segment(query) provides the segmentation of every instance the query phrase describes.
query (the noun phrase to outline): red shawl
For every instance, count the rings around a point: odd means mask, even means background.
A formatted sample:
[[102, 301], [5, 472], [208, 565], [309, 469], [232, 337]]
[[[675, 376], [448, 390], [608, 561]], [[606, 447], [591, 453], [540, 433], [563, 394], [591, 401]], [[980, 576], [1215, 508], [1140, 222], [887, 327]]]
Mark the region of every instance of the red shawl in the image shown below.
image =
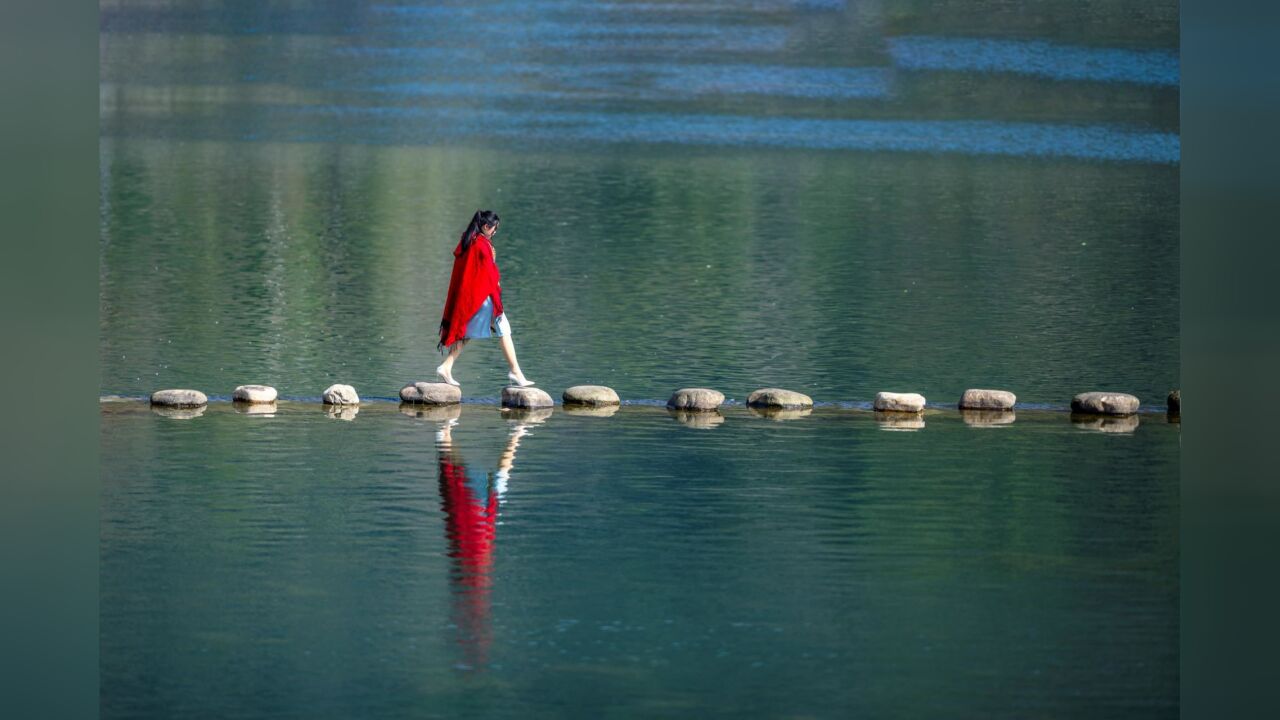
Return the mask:
[[461, 240], [454, 251], [455, 259], [440, 328], [440, 349], [450, 346], [464, 337], [467, 323], [480, 308], [486, 298], [492, 297], [494, 318], [503, 313], [499, 282], [500, 275], [493, 256], [493, 247], [488, 237], [478, 233], [470, 247], [463, 253]]

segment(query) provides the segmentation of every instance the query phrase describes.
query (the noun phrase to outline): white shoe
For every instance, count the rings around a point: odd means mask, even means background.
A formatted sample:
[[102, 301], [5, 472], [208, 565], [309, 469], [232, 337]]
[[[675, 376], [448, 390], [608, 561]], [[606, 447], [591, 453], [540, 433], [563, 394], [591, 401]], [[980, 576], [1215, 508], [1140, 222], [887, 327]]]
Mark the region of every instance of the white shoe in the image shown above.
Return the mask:
[[436, 374], [448, 384], [460, 387], [460, 383], [453, 379], [450, 373], [446, 372], [443, 365], [436, 367]]
[[525, 387], [535, 385], [534, 381], [518, 378], [515, 373], [509, 371], [508, 377], [512, 385], [519, 387]]

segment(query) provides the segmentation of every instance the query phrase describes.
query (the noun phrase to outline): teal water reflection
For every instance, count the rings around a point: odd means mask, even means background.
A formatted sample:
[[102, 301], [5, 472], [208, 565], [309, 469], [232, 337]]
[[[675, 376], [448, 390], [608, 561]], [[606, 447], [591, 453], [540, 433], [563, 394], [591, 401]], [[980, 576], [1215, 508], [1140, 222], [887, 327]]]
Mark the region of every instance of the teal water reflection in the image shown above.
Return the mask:
[[331, 418], [315, 404], [282, 403], [274, 417], [248, 417], [219, 402], [191, 421], [160, 417], [138, 402], [103, 403], [101, 580], [103, 717], [174, 716], [407, 717], [609, 715], [1163, 715], [1177, 709], [1177, 425], [1145, 418], [1133, 433], [1080, 432], [1063, 413], [1022, 411], [1014, 424], [995, 430], [971, 427], [954, 411], [928, 414], [922, 431], [889, 433], [872, 413], [818, 409], [800, 420], [777, 422], [741, 408], [727, 408], [713, 427], [690, 427], [660, 408], [623, 407], [607, 418], [548, 410], [532, 418], [471, 405], [436, 412], [371, 403], [351, 423]]

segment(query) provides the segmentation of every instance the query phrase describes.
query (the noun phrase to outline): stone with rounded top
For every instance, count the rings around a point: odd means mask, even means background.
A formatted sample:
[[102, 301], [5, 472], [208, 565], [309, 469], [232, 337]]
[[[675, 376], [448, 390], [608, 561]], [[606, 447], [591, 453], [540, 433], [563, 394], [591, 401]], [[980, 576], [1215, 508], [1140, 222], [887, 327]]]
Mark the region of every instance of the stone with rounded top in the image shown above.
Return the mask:
[[1137, 412], [1140, 404], [1138, 398], [1130, 394], [1115, 392], [1088, 392], [1078, 394], [1072, 399], [1071, 410], [1077, 413], [1105, 415], [1130, 415]]
[[762, 388], [754, 391], [748, 395], [746, 402], [747, 406], [752, 407], [786, 409], [794, 409], [811, 408], [814, 404], [810, 397], [802, 393], [779, 388]]
[[917, 393], [906, 393], [886, 392], [882, 391], [876, 394], [873, 404], [873, 410], [884, 412], [902, 412], [917, 413], [923, 411], [926, 401], [925, 397]]
[[1180, 413], [1180, 388], [1170, 391], [1167, 397], [1167, 404], [1168, 412], [1173, 413]]
[[620, 405], [620, 398], [613, 389], [605, 386], [593, 385], [580, 385], [567, 388], [563, 393], [562, 398], [564, 405], [574, 404], [578, 405], [599, 406]]
[[236, 387], [232, 395], [233, 401], [248, 403], [272, 403], [276, 401], [278, 394], [276, 388], [269, 386], [252, 384], [254, 385], [241, 385]]
[[460, 388], [447, 383], [431, 382], [415, 382], [402, 388], [399, 393], [400, 399], [406, 403], [430, 405], [444, 405], [461, 403], [462, 396]]
[[150, 398], [150, 404], [168, 407], [198, 407], [207, 405], [208, 401], [207, 396], [201, 391], [190, 389], [167, 389], [154, 392]]
[[322, 399], [325, 404], [334, 405], [355, 405], [360, 403], [360, 399], [353, 386], [342, 384], [334, 384], [327, 388], [322, 395]]
[[702, 388], [683, 388], [675, 391], [667, 403], [667, 407], [671, 409], [694, 411], [710, 411], [718, 409], [725, 399], [723, 393], [712, 389]]
[[986, 389], [967, 389], [963, 394], [959, 404], [959, 409], [980, 410], [1013, 410], [1016, 403], [1016, 395], [1010, 391]]
[[550, 395], [543, 390], [532, 386], [528, 387], [508, 386], [502, 389], [501, 403], [503, 407], [516, 408], [533, 408], [554, 407], [554, 402]]

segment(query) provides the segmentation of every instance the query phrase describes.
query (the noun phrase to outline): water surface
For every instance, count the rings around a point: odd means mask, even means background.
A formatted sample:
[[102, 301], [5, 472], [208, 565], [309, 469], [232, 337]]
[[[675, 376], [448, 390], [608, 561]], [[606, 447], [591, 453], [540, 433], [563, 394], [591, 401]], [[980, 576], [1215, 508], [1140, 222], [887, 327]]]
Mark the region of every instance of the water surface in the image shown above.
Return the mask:
[[[683, 2], [125, 2], [103, 2], [100, 15], [100, 367], [102, 403], [101, 665], [103, 717], [819, 716], [1171, 716], [1177, 712], [1177, 427], [1162, 415], [1164, 394], [1179, 385], [1179, 65], [1177, 3]], [[521, 364], [556, 399], [569, 384], [608, 384], [627, 404], [609, 418], [565, 412], [521, 420], [496, 408], [506, 373], [496, 344], [469, 347], [455, 370], [467, 402], [442, 416], [396, 405], [399, 387], [430, 378], [453, 246], [476, 208], [494, 207], [505, 220], [495, 246]], [[1069, 416], [1069, 398], [1087, 389], [1134, 392], [1144, 412], [1123, 422]], [[766, 385], [805, 391], [820, 407], [785, 423], [753, 414], [741, 401]], [[1016, 421], [960, 415], [953, 405], [968, 387], [1008, 388], [1020, 397]], [[721, 415], [674, 417], [660, 407], [676, 387], [713, 386], [730, 398]], [[932, 408], [923, 418], [880, 418], [867, 409], [879, 390], [922, 392]], [[206, 410], [160, 414], [138, 399], [167, 387], [197, 387], [215, 400]], [[245, 383], [272, 384], [284, 399], [273, 412], [251, 414], [224, 401]], [[315, 400], [333, 382], [353, 384], [366, 401], [358, 410], [327, 412]]]

